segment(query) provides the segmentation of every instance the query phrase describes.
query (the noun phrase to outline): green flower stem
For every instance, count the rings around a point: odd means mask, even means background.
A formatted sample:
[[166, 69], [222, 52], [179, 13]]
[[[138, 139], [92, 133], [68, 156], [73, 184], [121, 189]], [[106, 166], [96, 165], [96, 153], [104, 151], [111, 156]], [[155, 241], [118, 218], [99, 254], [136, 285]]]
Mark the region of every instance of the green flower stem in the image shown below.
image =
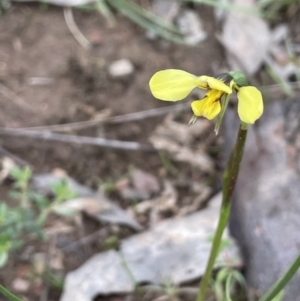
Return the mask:
[[222, 103], [221, 107], [221, 111], [219, 115], [218, 116], [215, 128], [215, 130], [214, 130], [216, 135], [218, 134], [223, 118], [227, 108], [229, 102], [230, 96], [229, 94], [225, 94], [225, 98]]
[[227, 224], [230, 212], [232, 196], [238, 175], [240, 165], [243, 155], [244, 147], [246, 139], [247, 133], [247, 129], [244, 125], [240, 125], [236, 143], [232, 151], [226, 167], [225, 171], [223, 175], [223, 183], [222, 202], [220, 210], [220, 214], [219, 221], [213, 241], [209, 259], [206, 268], [205, 272], [202, 278], [200, 283], [200, 287], [197, 298], [197, 301], [204, 301], [208, 284], [209, 283], [214, 264], [219, 252], [221, 243], [222, 236], [225, 228]]
[[292, 278], [300, 267], [300, 254], [299, 254], [284, 275], [276, 282], [274, 284], [259, 300], [260, 301], [272, 301], [282, 290]]
[[23, 301], [23, 300], [13, 294], [9, 291], [3, 286], [0, 283], [0, 294], [1, 294], [7, 298], [12, 301]]

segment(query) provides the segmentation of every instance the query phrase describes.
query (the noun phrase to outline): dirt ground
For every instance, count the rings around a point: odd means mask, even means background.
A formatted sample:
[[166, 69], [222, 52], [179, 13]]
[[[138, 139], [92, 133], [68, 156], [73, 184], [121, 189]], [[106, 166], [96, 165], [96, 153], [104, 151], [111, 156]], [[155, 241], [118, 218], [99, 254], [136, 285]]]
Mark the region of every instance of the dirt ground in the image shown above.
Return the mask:
[[[109, 28], [105, 20], [96, 13], [87, 13], [75, 10], [75, 19], [79, 27], [86, 36], [97, 40], [97, 44], [89, 51], [84, 50], [75, 40], [66, 25], [61, 8], [51, 7], [45, 12], [35, 5], [21, 5], [15, 7], [0, 20], [1, 31], [0, 72], [1, 83], [22, 98], [27, 105], [21, 105], [9, 95], [8, 97], [1, 96], [0, 125], [8, 127], [28, 127], [88, 120], [104, 110], [109, 109], [112, 116], [135, 112], [167, 105], [154, 99], [149, 91], [148, 82], [155, 71], [166, 68], [181, 68], [195, 74], [212, 74], [222, 65], [222, 49], [214, 37], [215, 26], [211, 21], [212, 12], [209, 8], [202, 9], [201, 14], [210, 22], [205, 22], [205, 28], [210, 34], [207, 40], [193, 48], [175, 45], [162, 40], [152, 41], [147, 40], [143, 31], [122, 17], [118, 18], [117, 26]], [[144, 165], [144, 153], [134, 154], [94, 148], [55, 144], [24, 139], [14, 139], [3, 138], [2, 143], [13, 152], [17, 153], [25, 160], [33, 164], [37, 171], [46, 170], [58, 166], [65, 169], [82, 182], [92, 175], [103, 177], [121, 174], [129, 163]], [[103, 129], [107, 138], [132, 141], [147, 142], [148, 135], [162, 119], [160, 118]], [[127, 57], [134, 65], [136, 69], [134, 76], [125, 81], [110, 79], [107, 73], [107, 67], [112, 61]], [[49, 77], [53, 79], [53, 85], [37, 86], [27, 84], [31, 77]], [[154, 169], [159, 163], [155, 158], [147, 159], [147, 169]], [[94, 136], [99, 129], [82, 130], [80, 134]]]
[[[210, 8], [202, 6], [198, 8], [208, 35], [207, 39], [195, 47], [176, 45], [159, 39], [151, 41], [146, 38], [144, 31], [120, 15], [114, 28], [109, 27], [105, 19], [95, 12], [74, 11], [75, 20], [80, 29], [94, 44], [90, 50], [83, 49], [73, 37], [65, 22], [62, 8], [50, 7], [45, 10], [35, 4], [14, 4], [12, 8], [0, 18], [0, 126], [14, 128], [44, 126], [89, 120], [108, 109], [112, 116], [125, 114], [169, 105], [153, 98], [149, 90], [148, 83], [150, 78], [157, 70], [169, 68], [183, 69], [195, 74], [216, 75], [226, 64], [221, 46], [214, 37], [217, 29], [213, 21], [213, 13]], [[94, 188], [98, 187], [101, 181], [116, 181], [128, 172], [129, 167], [133, 166], [149, 172], [159, 177], [162, 165], [159, 155], [155, 153], [114, 150], [91, 146], [84, 146], [24, 138], [1, 136], [1, 145], [33, 166], [35, 172], [49, 172], [54, 168], [61, 168], [81, 183]], [[163, 116], [119, 125], [105, 125], [68, 133], [81, 135], [147, 143], [150, 133], [162, 122]], [[21, 260], [17, 252], [12, 260], [0, 273], [0, 282], [10, 288], [14, 277], [30, 272], [30, 264]], [[117, 80], [110, 77], [106, 69], [113, 61], [124, 58], [129, 59], [134, 65], [135, 71], [133, 75], [125, 80]], [[100, 248], [95, 242], [90, 248], [81, 254], [65, 254], [64, 269], [62, 276], [68, 271], [76, 268]], [[31, 301], [40, 300], [47, 286], [37, 280], [29, 292], [20, 295]], [[203, 175], [182, 164], [176, 164], [183, 176], [192, 174], [195, 181]], [[51, 83], [46, 85], [34, 85], [30, 84], [34, 77], [45, 77], [51, 79]], [[61, 292], [57, 289], [51, 289], [47, 294], [47, 301], [57, 301]], [[86, 219], [86, 233], [91, 233], [99, 228], [99, 224]], [[35, 250], [41, 251], [50, 248], [48, 244], [34, 245]], [[126, 230], [119, 235], [125, 236], [132, 232]], [[113, 228], [108, 230], [107, 236], [113, 235]]]

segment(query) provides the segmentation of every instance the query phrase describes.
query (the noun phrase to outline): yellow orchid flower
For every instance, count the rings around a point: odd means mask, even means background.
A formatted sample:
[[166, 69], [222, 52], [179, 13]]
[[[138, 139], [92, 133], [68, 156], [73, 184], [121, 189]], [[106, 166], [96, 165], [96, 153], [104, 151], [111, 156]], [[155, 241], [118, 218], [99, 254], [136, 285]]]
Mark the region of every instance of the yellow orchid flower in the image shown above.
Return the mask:
[[254, 124], [255, 121], [260, 118], [263, 112], [263, 101], [261, 93], [258, 89], [252, 86], [248, 86], [244, 87], [240, 87], [237, 93], [238, 101], [238, 114], [241, 120], [245, 123], [250, 124]]
[[182, 99], [186, 97], [194, 88], [209, 89], [213, 89], [221, 91], [228, 94], [232, 93], [232, 89], [220, 80], [207, 76], [202, 76], [198, 77], [194, 75], [184, 71], [175, 69], [169, 69], [167, 70], [163, 70], [156, 73], [151, 78], [149, 83], [150, 89], [154, 97], [166, 101], [177, 101]]
[[193, 112], [195, 116], [203, 116], [208, 119], [211, 120], [215, 118], [220, 112], [221, 110], [221, 106], [220, 102], [222, 95], [223, 97], [224, 92], [217, 90], [210, 90], [202, 100], [197, 100], [192, 102], [191, 105]]
[[263, 103], [262, 96], [259, 90], [251, 86], [247, 86], [239, 87], [238, 82], [244, 80], [240, 72], [232, 72], [227, 75], [231, 77], [236, 73], [239, 77], [236, 83], [234, 79], [233, 79], [228, 86], [223, 80], [207, 76], [200, 76], [198, 77], [183, 70], [171, 69], [167, 69], [155, 73], [150, 80], [149, 85], [153, 96], [161, 100], [168, 101], [177, 101], [184, 98], [195, 88], [210, 90], [202, 100], [193, 101], [191, 105], [194, 115], [198, 117], [203, 116], [209, 120], [213, 119], [220, 114], [220, 120], [222, 120], [223, 114], [227, 104], [222, 108], [221, 103], [221, 99], [224, 94], [230, 95], [234, 89], [237, 93], [238, 101], [238, 113], [242, 122], [249, 124], [253, 124], [263, 113]]

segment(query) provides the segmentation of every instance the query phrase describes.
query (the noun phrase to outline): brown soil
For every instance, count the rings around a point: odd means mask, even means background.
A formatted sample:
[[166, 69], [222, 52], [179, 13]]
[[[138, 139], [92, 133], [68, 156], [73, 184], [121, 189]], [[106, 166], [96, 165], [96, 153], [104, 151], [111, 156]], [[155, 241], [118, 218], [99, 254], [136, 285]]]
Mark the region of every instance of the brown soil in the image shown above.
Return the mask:
[[[108, 27], [105, 20], [96, 13], [87, 13], [75, 10], [75, 19], [79, 27], [87, 37], [97, 40], [97, 44], [89, 51], [84, 50], [73, 37], [66, 25], [61, 8], [52, 7], [44, 12], [34, 5], [17, 5], [0, 20], [1, 32], [0, 71], [1, 83], [24, 100], [29, 105], [24, 108], [14, 99], [0, 95], [2, 109], [0, 113], [0, 125], [8, 127], [25, 127], [55, 124], [88, 120], [103, 110], [109, 109], [112, 116], [144, 110], [167, 105], [154, 99], [149, 92], [148, 81], [155, 71], [166, 68], [181, 68], [195, 74], [212, 74], [214, 69], [219, 67], [222, 56], [221, 48], [214, 37], [214, 26], [211, 21], [205, 23], [210, 37], [197, 47], [185, 47], [159, 40], [153, 42], [146, 39], [143, 31], [122, 17], [118, 18], [117, 25], [113, 28]], [[81, 147], [57, 143], [34, 141], [28, 139], [2, 138], [3, 145], [33, 165], [38, 170], [48, 171], [55, 166], [63, 167], [71, 174], [82, 181], [92, 175], [102, 177], [123, 172], [129, 162], [144, 165], [144, 153], [135, 154], [101, 149], [93, 147]], [[107, 138], [132, 141], [147, 141], [148, 135], [162, 118], [102, 129]], [[109, 78], [106, 67], [113, 61], [127, 57], [135, 66], [137, 71], [126, 82]], [[54, 81], [52, 85], [36, 86], [27, 84], [31, 77], [51, 77]], [[81, 132], [80, 134], [93, 136], [98, 134], [101, 129], [90, 129]], [[213, 13], [206, 8], [201, 11], [201, 15], [209, 21]], [[153, 160], [146, 159], [150, 169], [159, 163], [153, 156]]]

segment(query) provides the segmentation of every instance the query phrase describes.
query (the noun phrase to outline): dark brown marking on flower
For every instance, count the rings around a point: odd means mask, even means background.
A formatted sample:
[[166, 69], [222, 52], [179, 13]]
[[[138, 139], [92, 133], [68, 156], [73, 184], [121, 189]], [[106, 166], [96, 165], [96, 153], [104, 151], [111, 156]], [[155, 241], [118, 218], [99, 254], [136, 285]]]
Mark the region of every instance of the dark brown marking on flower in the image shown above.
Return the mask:
[[229, 73], [221, 73], [221, 74], [217, 76], [217, 80], [218, 79], [225, 83], [226, 84], [230, 84], [230, 83], [233, 78]]

